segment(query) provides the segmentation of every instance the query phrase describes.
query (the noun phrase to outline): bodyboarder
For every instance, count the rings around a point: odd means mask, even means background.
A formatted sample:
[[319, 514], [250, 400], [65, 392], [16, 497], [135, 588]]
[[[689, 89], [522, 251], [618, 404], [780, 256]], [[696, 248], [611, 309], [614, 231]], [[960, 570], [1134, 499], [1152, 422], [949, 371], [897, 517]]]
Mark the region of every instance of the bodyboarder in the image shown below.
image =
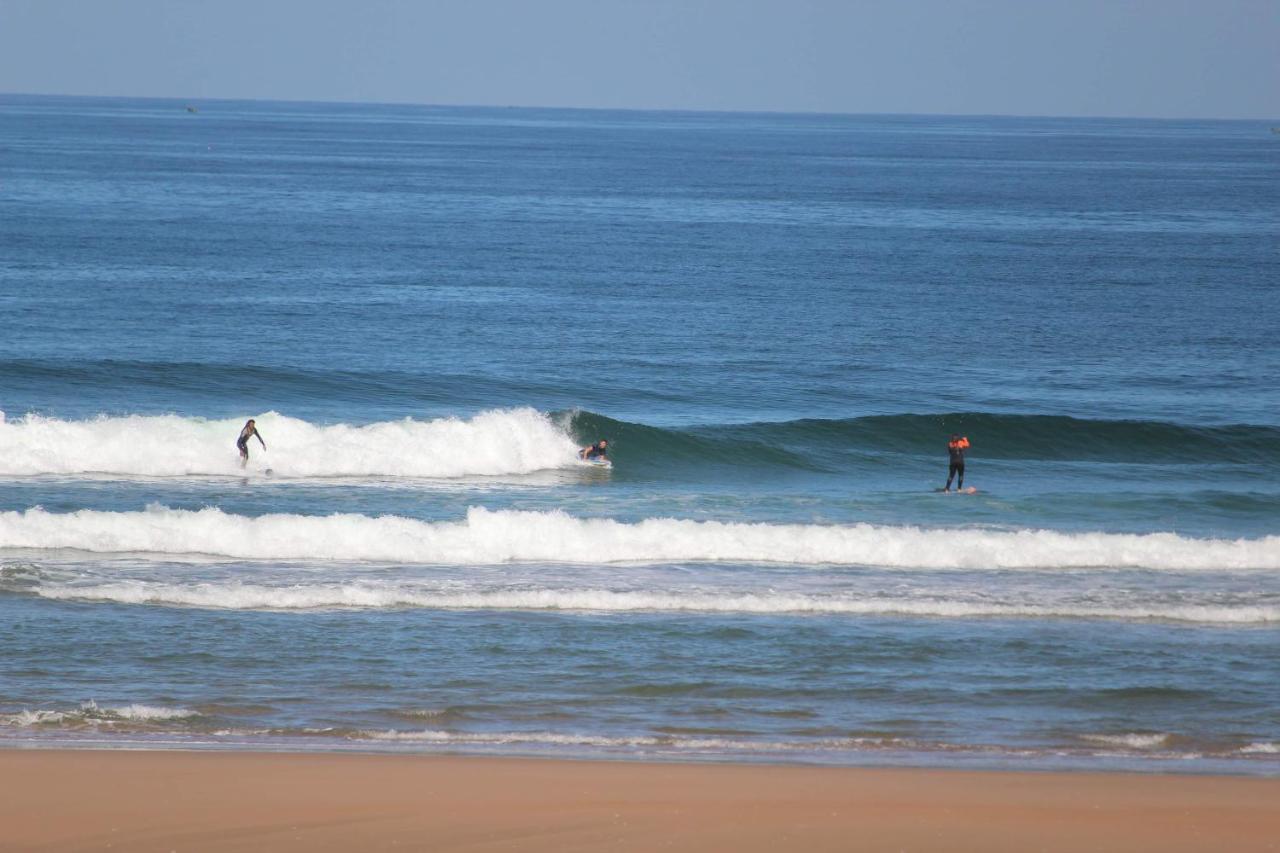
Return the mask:
[[595, 443], [579, 450], [579, 457], [584, 460], [589, 461], [597, 459], [604, 461], [608, 461], [608, 439], [601, 439]]

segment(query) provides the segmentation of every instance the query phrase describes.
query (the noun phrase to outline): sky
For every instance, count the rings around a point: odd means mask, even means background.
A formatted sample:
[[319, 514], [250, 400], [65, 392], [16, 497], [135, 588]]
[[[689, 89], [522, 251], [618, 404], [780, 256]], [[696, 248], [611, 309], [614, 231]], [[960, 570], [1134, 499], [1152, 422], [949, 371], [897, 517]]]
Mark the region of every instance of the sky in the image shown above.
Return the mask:
[[190, 101], [219, 98], [563, 107], [823, 112], [1280, 119], [1280, 0], [682, 0], [145, 0], [0, 0], [0, 93], [174, 97]]

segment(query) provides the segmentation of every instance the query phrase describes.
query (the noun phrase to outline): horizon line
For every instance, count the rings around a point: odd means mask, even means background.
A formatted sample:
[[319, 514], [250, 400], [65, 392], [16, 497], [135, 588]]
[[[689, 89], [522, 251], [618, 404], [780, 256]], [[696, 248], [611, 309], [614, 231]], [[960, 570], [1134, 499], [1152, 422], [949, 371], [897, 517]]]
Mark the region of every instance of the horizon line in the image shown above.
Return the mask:
[[1277, 117], [1251, 117], [1072, 114], [1033, 113], [897, 112], [872, 111], [860, 112], [829, 110], [742, 109], [676, 107], [622, 107], [443, 102], [363, 100], [328, 100], [308, 98], [249, 98], [217, 96], [188, 98], [170, 95], [83, 94], [60, 92], [22, 92], [0, 91], [0, 97], [59, 98], [171, 101], [189, 106], [198, 103], [229, 103], [298, 104], [475, 109], [554, 110], [590, 112], [678, 113], [692, 114], [870, 117], [1049, 119], [1182, 122], [1195, 121], [1267, 123], [1280, 122]]

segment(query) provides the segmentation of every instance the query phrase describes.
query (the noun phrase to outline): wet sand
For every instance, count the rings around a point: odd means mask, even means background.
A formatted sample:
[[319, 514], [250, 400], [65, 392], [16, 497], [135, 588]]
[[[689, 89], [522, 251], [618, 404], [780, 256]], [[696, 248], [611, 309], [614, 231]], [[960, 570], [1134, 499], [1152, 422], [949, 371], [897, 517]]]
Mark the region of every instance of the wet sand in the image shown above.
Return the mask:
[[1036, 773], [648, 763], [387, 755], [32, 750], [0, 750], [0, 850], [254, 851], [447, 850], [594, 851], [605, 850], [774, 851], [921, 850], [978, 851], [1280, 850], [1280, 779], [1126, 774]]

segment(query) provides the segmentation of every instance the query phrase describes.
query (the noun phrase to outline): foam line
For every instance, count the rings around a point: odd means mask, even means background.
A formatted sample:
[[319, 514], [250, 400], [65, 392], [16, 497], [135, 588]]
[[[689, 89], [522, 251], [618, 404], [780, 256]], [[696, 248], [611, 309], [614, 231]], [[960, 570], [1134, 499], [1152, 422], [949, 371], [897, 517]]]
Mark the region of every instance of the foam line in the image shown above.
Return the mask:
[[1044, 530], [928, 529], [902, 526], [739, 523], [653, 518], [634, 523], [576, 518], [560, 512], [469, 509], [463, 521], [430, 522], [396, 516], [274, 514], [248, 518], [213, 508], [191, 511], [153, 505], [143, 511], [50, 513], [40, 508], [0, 513], [0, 549], [60, 549], [117, 554], [200, 555], [249, 560], [280, 561], [333, 560], [464, 565], [533, 562], [596, 564], [615, 563], [741, 562], [854, 565], [930, 569], [1011, 569], [1134, 568], [1181, 570], [1280, 570], [1280, 536], [1233, 540], [1189, 538], [1169, 533], [1140, 534], [1068, 533]]
[[31, 591], [44, 598], [244, 610], [295, 610], [349, 608], [371, 609], [398, 608], [595, 611], [600, 612], [706, 612], [740, 614], [815, 614], [957, 618], [1070, 618], [1242, 624], [1280, 623], [1280, 607], [1126, 603], [1106, 605], [1059, 602], [1048, 605], [1024, 602], [959, 600], [931, 597], [871, 597], [846, 594], [730, 593], [627, 591], [595, 589], [445, 590], [404, 583], [338, 582], [283, 586], [222, 581], [184, 584], [130, 580], [108, 583], [60, 585], [44, 582]]
[[187, 709], [150, 706], [135, 703], [119, 707], [99, 707], [95, 701], [86, 701], [73, 711], [43, 710], [24, 710], [15, 714], [0, 715], [0, 725], [21, 726], [45, 726], [67, 724], [102, 724], [109, 725], [128, 722], [150, 723], [195, 717], [198, 713]]

